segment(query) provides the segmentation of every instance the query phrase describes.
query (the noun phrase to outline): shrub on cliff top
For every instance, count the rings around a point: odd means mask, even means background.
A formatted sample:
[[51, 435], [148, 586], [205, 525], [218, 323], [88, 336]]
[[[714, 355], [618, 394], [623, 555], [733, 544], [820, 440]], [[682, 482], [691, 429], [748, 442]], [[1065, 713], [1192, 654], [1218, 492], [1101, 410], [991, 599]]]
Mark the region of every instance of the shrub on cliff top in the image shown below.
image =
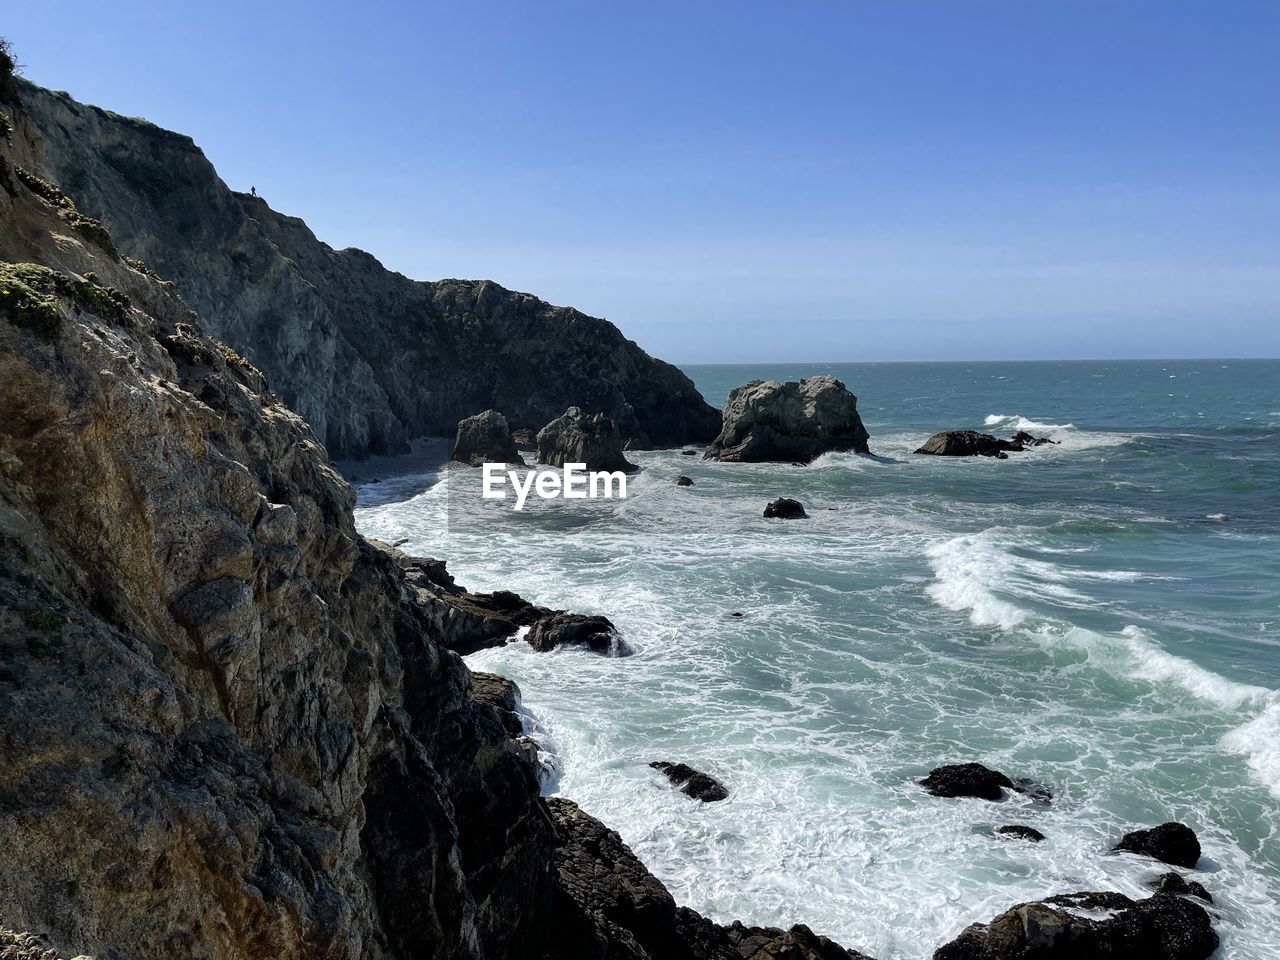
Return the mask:
[[11, 102], [16, 99], [16, 88], [14, 82], [18, 64], [13, 54], [11, 42], [6, 38], [0, 36], [0, 101]]

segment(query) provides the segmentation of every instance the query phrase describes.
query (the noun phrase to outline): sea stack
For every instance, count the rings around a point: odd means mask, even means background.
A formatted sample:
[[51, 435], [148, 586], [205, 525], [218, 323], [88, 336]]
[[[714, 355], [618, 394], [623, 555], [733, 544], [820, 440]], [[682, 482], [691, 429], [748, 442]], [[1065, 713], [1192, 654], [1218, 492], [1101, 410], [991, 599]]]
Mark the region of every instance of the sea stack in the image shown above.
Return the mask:
[[858, 413], [856, 397], [838, 380], [828, 374], [795, 381], [752, 381], [731, 390], [723, 415], [723, 427], [704, 455], [706, 459], [746, 462], [770, 461], [807, 463], [826, 452], [868, 452], [869, 435]]

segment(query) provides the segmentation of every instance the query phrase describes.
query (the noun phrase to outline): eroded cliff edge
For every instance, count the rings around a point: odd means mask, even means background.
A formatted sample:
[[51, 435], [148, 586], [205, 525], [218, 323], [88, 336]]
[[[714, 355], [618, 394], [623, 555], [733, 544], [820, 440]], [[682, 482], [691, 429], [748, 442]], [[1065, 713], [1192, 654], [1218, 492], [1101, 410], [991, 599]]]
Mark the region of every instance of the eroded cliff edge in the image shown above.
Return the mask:
[[15, 104], [0, 104], [10, 134], [0, 145], [0, 926], [42, 934], [60, 954], [92, 953], [104, 958], [326, 958], [541, 959], [855, 957], [800, 926], [789, 931], [715, 925], [676, 905], [616, 836], [564, 800], [542, 801], [532, 764], [513, 746], [496, 710], [474, 699], [470, 672], [442, 643], [441, 611], [408, 584], [396, 558], [354, 531], [351, 493], [306, 423], [278, 400], [257, 368], [205, 332], [172, 286], [140, 262], [120, 257], [111, 234], [44, 176], [37, 128]]
[[335, 250], [317, 239], [302, 220], [273, 211], [262, 199], [230, 191], [192, 139], [19, 81], [18, 96], [43, 137], [43, 167], [77, 202], [85, 213], [106, 223], [122, 252], [140, 258], [177, 285], [182, 296], [203, 318], [207, 329], [262, 368], [287, 405], [307, 420], [335, 458], [401, 451], [414, 436], [452, 435], [460, 419], [490, 408], [503, 412], [513, 428], [537, 430], [572, 406], [613, 418], [633, 447], [668, 446], [711, 440], [719, 430], [719, 416], [678, 368], [651, 357], [610, 323], [485, 281], [448, 280], [421, 283], [387, 270], [370, 254], [355, 249]]

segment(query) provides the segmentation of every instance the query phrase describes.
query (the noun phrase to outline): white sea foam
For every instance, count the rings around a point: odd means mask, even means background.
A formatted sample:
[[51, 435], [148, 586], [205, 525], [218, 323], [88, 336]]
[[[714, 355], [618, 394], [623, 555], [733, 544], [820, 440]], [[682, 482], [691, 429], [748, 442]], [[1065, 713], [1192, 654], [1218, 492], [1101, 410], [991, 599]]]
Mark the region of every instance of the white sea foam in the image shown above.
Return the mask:
[[1280, 697], [1272, 693], [1266, 706], [1257, 717], [1228, 732], [1222, 739], [1221, 744], [1224, 749], [1244, 757], [1253, 775], [1266, 786], [1276, 798], [1280, 800]]
[[1020, 415], [990, 414], [985, 417], [983, 425], [994, 428], [998, 427], [1015, 431], [1025, 431], [1035, 433], [1047, 433], [1057, 431], [1064, 431], [1076, 429], [1072, 423], [1060, 424], [1055, 424], [1038, 421]]

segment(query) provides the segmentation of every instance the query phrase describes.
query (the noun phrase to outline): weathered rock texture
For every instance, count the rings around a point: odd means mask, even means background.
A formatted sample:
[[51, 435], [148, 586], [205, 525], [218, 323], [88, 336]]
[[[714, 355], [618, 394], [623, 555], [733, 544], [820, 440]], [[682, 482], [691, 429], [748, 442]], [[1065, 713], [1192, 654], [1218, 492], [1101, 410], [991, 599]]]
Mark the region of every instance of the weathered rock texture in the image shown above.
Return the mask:
[[857, 411], [856, 398], [840, 381], [830, 376], [822, 375], [795, 382], [753, 381], [731, 390], [724, 412], [722, 429], [704, 454], [705, 458], [729, 461], [798, 461], [807, 463], [823, 453], [835, 451], [868, 452], [869, 435]]
[[1138, 958], [1158, 960], [1206, 960], [1216, 949], [1220, 940], [1212, 928], [1209, 915], [1202, 907], [1177, 895], [1159, 894], [1138, 902], [1117, 893], [1076, 893], [1048, 898], [1041, 902], [1019, 904], [986, 924], [976, 924], [966, 929], [958, 938], [934, 952], [934, 960], [1127, 960]]
[[713, 438], [721, 421], [679, 369], [649, 356], [610, 323], [485, 281], [449, 280], [417, 282], [384, 268], [372, 255], [356, 249], [335, 250], [317, 239], [302, 220], [276, 212], [263, 200], [229, 190], [191, 138], [73, 101], [69, 96], [20, 82], [20, 98], [44, 138], [44, 168], [88, 214], [104, 222], [122, 251], [142, 260], [175, 283], [183, 298], [202, 315], [206, 328], [264, 370], [287, 405], [307, 419], [333, 456], [341, 458], [402, 451], [418, 435], [451, 435], [459, 420], [487, 407], [502, 410], [513, 428], [540, 428], [571, 405], [610, 416], [632, 447], [667, 446]]
[[525, 465], [524, 461], [518, 452], [505, 417], [496, 411], [488, 410], [462, 420], [458, 425], [451, 459], [472, 466], [479, 466], [487, 462]]
[[634, 472], [639, 467], [625, 459], [623, 451], [623, 441], [614, 420], [600, 414], [588, 414], [575, 406], [569, 408], [559, 417], [547, 424], [537, 435], [537, 458], [540, 463], [558, 467], [568, 463], [585, 463], [587, 470]]

